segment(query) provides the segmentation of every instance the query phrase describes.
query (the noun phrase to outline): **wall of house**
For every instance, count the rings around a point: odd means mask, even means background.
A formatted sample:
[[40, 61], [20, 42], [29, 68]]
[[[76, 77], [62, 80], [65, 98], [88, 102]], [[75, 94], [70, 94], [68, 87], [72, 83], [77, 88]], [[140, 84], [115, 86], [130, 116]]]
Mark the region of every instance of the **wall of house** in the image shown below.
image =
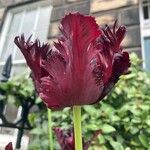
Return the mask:
[[119, 24], [123, 24], [127, 26], [127, 34], [122, 44], [125, 50], [132, 51], [136, 52], [140, 57], [141, 55], [141, 49], [140, 28], [139, 9], [139, 1], [137, 0], [96, 0], [91, 0], [90, 9], [91, 14], [95, 16], [98, 24], [102, 25], [103, 26], [106, 24], [112, 25], [116, 19], [118, 20]]
[[[51, 0], [51, 4], [53, 5], [53, 9], [50, 22], [48, 36], [48, 40], [51, 44], [55, 40], [59, 33], [59, 31], [58, 27], [60, 18], [66, 13], [70, 11], [78, 11], [84, 14], [91, 14], [95, 16], [96, 20], [99, 25], [104, 26], [105, 24], [112, 25], [117, 18], [119, 23], [119, 24], [123, 24], [126, 25], [128, 30], [127, 35], [125, 39], [122, 44], [125, 49], [125, 50], [132, 51], [136, 52], [140, 57], [141, 55], [141, 42], [140, 35], [139, 8], [139, 4], [138, 0]], [[26, 1], [33, 2], [38, 0], [0, 0], [0, 24], [2, 21], [3, 15], [6, 8], [6, 7], [18, 4], [22, 4], [28, 2]]]
[[[99, 25], [104, 26], [105, 24], [112, 25], [117, 18], [119, 23], [119, 24], [123, 24], [126, 25], [128, 30], [127, 35], [125, 39], [122, 44], [123, 44], [124, 49], [128, 51], [132, 51], [136, 52], [141, 58], [141, 45], [140, 40], [139, 11], [139, 7], [138, 0], [51, 0], [51, 3], [53, 7], [51, 18], [49, 22], [49, 31], [47, 36], [48, 38], [48, 42], [51, 43], [57, 39], [55, 38], [59, 35], [59, 31], [58, 27], [60, 18], [66, 13], [70, 11], [78, 11], [84, 14], [91, 14], [95, 16], [96, 20]], [[5, 13], [8, 7], [13, 6], [25, 4], [29, 2], [39, 1], [37, 0], [0, 0], [0, 25], [2, 25]], [[11, 118], [15, 117], [16, 115], [16, 109], [11, 109], [8, 113]], [[6, 133], [7, 129], [3, 131]]]
[[60, 18], [65, 15], [65, 13], [72, 11], [78, 11], [82, 13], [83, 14], [89, 14], [90, 12], [90, 0], [65, 0], [67, 1], [63, 0], [53, 0], [53, 9], [52, 13], [51, 20], [48, 36], [49, 42], [52, 43], [58, 35], [59, 34], [59, 30], [58, 27]]
[[127, 26], [128, 31], [126, 36], [122, 44], [125, 50], [129, 51], [133, 51], [136, 52], [141, 58], [141, 42], [140, 29], [139, 8], [139, 4], [138, 0], [87, 0], [69, 0], [66, 2], [63, 0], [57, 0], [54, 2], [52, 15], [50, 27], [48, 36], [50, 43], [56, 38], [59, 33], [58, 27], [59, 21], [59, 20], [66, 12], [75, 10], [80, 12], [84, 14], [91, 14], [95, 16], [97, 22], [100, 26], [104, 27], [105, 24], [112, 25], [116, 19], [118, 20], [119, 24], [123, 24]]

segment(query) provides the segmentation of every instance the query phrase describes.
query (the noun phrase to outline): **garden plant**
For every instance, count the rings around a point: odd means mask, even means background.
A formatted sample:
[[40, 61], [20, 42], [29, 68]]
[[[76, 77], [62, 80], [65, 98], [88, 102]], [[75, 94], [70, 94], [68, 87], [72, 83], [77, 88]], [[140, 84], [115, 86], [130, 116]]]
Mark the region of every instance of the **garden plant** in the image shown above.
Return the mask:
[[[49, 137], [50, 141], [50, 149], [75, 150], [100, 149], [118, 149], [118, 150], [134, 148], [136, 150], [143, 148], [149, 148], [149, 131], [143, 129], [149, 127], [149, 109], [150, 105], [144, 102], [143, 109], [140, 104], [142, 103], [141, 96], [136, 85], [130, 87], [133, 83], [129, 81], [135, 79], [138, 74], [134, 64], [132, 65], [131, 74], [128, 69], [130, 66], [130, 62], [128, 52], [124, 52], [122, 47], [120, 45], [126, 33], [126, 27], [124, 26], [117, 27], [117, 22], [114, 23], [112, 31], [107, 25], [103, 30], [97, 25], [94, 18], [90, 16], [85, 16], [79, 13], [69, 13], [61, 20], [60, 27], [61, 35], [59, 36], [58, 41], [54, 43], [54, 47], [47, 44], [41, 44], [39, 40], [31, 41], [32, 36], [26, 40], [24, 35], [17, 36], [14, 41], [23, 54], [32, 72], [32, 77], [34, 84], [36, 91], [48, 108]], [[38, 137], [43, 139], [43, 133], [42, 129], [47, 132], [46, 123], [45, 109], [41, 109], [39, 114], [40, 127], [32, 130], [32, 133], [39, 133]], [[143, 113], [146, 120], [146, 126], [143, 126], [143, 121], [141, 124], [139, 113]], [[118, 84], [115, 90], [112, 94], [108, 95], [116, 83]], [[37, 99], [37, 106], [44, 108], [39, 99]], [[59, 146], [53, 138], [52, 133], [55, 133]], [[31, 115], [29, 120], [33, 121], [37, 116]], [[135, 63], [139, 63], [140, 62], [134, 55]], [[28, 92], [32, 95], [35, 91], [29, 90]], [[120, 78], [122, 79], [117, 83], [121, 75], [127, 75]], [[139, 96], [132, 95], [134, 91]], [[81, 121], [84, 128], [81, 131]], [[127, 94], [128, 87], [132, 88]], [[44, 147], [39, 149], [46, 149], [46, 142]], [[142, 126], [138, 127], [139, 121]], [[101, 99], [106, 99], [101, 102], [100, 103]], [[127, 133], [131, 131], [131, 135]], [[31, 145], [31, 149], [35, 149]]]
[[[149, 145], [150, 138], [150, 74], [142, 69], [142, 61], [134, 54], [130, 54], [131, 62], [130, 73], [126, 75], [121, 77], [120, 81], [116, 85], [116, 86], [109, 95], [105, 97], [103, 101], [96, 104], [87, 106], [83, 106], [82, 111], [82, 121], [84, 141], [89, 141], [96, 131], [100, 129], [102, 132], [94, 139], [89, 148], [89, 150], [99, 150], [99, 148], [102, 150], [150, 150], [150, 143]], [[37, 98], [35, 106], [38, 108], [37, 111], [31, 112], [29, 116], [29, 120], [34, 128], [29, 132], [32, 136], [29, 146], [29, 150], [35, 150], [39, 149], [49, 150], [48, 129], [47, 109], [40, 98]], [[31, 79], [26, 75], [22, 75], [13, 79], [6, 83], [2, 83], [0, 86], [0, 89], [7, 92], [6, 96], [9, 103], [13, 105], [19, 106], [17, 98], [27, 99], [30, 97], [34, 97], [34, 87]], [[71, 108], [66, 108], [61, 111], [52, 111], [52, 123], [53, 129], [60, 127], [66, 131], [71, 128], [73, 124], [71, 123], [72, 117], [72, 112]], [[54, 134], [54, 149], [59, 150], [60, 146], [56, 139], [56, 137]], [[5, 97], [2, 98], [5, 99]]]

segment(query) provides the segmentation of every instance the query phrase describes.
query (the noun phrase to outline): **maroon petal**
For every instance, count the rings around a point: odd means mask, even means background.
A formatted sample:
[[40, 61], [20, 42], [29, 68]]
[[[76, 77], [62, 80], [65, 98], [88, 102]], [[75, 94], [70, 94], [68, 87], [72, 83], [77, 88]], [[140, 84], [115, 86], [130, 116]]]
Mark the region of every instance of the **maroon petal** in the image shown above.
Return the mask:
[[[100, 94], [99, 86], [96, 84], [92, 74], [93, 68], [91, 64], [93, 58], [97, 55], [98, 51], [94, 46], [94, 42], [97, 37], [101, 35], [101, 31], [99, 30], [98, 26], [93, 18], [89, 16], [84, 16], [78, 13], [69, 14], [64, 17], [61, 22], [60, 29], [62, 33], [61, 37], [54, 45], [53, 51], [52, 51], [51, 55], [47, 55], [47, 60], [43, 60], [42, 66], [49, 74], [51, 76], [42, 78], [41, 82], [41, 86], [40, 95], [47, 105], [49, 107], [54, 109], [63, 108], [68, 106], [79, 105], [89, 104], [95, 102], [98, 98]], [[45, 89], [49, 87], [49, 90], [45, 90]]]
[[100, 51], [95, 67], [96, 71], [93, 72], [96, 82], [104, 86], [103, 91], [97, 101], [102, 100], [110, 91], [114, 86], [119, 79], [119, 77], [127, 72], [130, 65], [129, 54], [126, 52], [122, 52], [122, 48], [120, 45], [125, 35], [126, 31], [126, 27], [124, 26], [120, 26], [117, 30], [115, 29], [116, 25], [116, 21], [113, 28], [113, 32], [107, 25], [106, 27], [103, 34], [98, 40], [98, 46], [97, 46], [100, 50]]
[[75, 150], [74, 139], [73, 134], [71, 130], [65, 130], [67, 131], [60, 129], [62, 128], [55, 128], [54, 131], [58, 141], [61, 147], [61, 150]]
[[104, 98], [111, 90], [117, 82], [118, 81], [120, 76], [127, 73], [128, 69], [130, 66], [129, 54], [127, 52], [123, 52], [120, 54], [115, 54], [112, 68], [112, 74], [110, 78], [106, 84], [105, 85], [104, 89], [100, 98], [98, 99], [100, 100]]
[[28, 65], [32, 71], [33, 72], [33, 76], [37, 79], [39, 80], [42, 77], [46, 75], [47, 75], [47, 73], [41, 66], [42, 59], [46, 59], [46, 55], [50, 50], [49, 45], [47, 44], [43, 44], [42, 46], [39, 40], [35, 40], [35, 42], [31, 42], [30, 39], [31, 41], [31, 35], [26, 41], [24, 35], [19, 36], [15, 37], [14, 41], [15, 43], [21, 51], [23, 54], [25, 58]]
[[[62, 150], [75, 150], [75, 144], [74, 140], [73, 129], [64, 130], [60, 128], [55, 128], [54, 131], [57, 138], [59, 145], [60, 143], [61, 149]], [[93, 136], [89, 141], [85, 142], [84, 143], [84, 139], [82, 140], [83, 142], [83, 150], [88, 150], [88, 149], [92, 142], [96, 139], [99, 134], [101, 134], [101, 130], [97, 130], [97, 132], [96, 130]]]
[[11, 141], [7, 146], [6, 144], [5, 150], [13, 150], [12, 143]]
[[25, 40], [24, 36], [14, 38], [16, 44], [22, 52], [28, 64], [32, 71], [33, 76], [36, 88], [40, 96], [49, 108], [54, 109], [60, 109], [66, 107], [71, 107], [75, 105], [84, 105], [91, 104], [95, 103], [103, 98], [114, 85], [118, 80], [120, 75], [124, 74], [127, 70], [130, 65], [129, 60], [128, 53], [122, 52], [122, 48], [120, 45], [124, 37], [126, 32], [126, 26], [121, 26], [116, 30], [117, 23], [115, 22], [112, 30], [107, 26], [103, 30], [98, 27], [94, 18], [90, 16], [85, 16], [77, 12], [78, 13], [70, 13], [63, 18], [61, 22], [60, 27], [61, 34], [57, 41], [52, 48], [47, 44], [41, 45], [39, 41], [32, 42], [30, 41], [31, 37], [27, 40]]

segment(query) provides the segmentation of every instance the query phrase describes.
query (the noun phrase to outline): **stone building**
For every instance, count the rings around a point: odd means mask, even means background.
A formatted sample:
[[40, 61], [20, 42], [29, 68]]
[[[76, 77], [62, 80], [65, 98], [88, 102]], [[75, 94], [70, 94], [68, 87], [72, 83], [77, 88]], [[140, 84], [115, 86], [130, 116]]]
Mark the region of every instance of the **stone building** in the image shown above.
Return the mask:
[[149, 57], [150, 53], [149, 49], [150, 41], [150, 5], [150, 0], [0, 0], [0, 20], [1, 24], [0, 33], [0, 69], [1, 69], [5, 61], [11, 52], [13, 56], [13, 63], [14, 65], [13, 74], [17, 74], [23, 70], [24, 70], [25, 62], [21, 53], [17, 49], [13, 43], [14, 36], [20, 34], [24, 32], [26, 36], [33, 34], [33, 38], [37, 37], [42, 41], [47, 41], [51, 43], [56, 40], [56, 38], [59, 33], [58, 27], [60, 18], [66, 13], [72, 11], [78, 11], [84, 14], [89, 14], [95, 16], [97, 23], [102, 26], [106, 24], [112, 25], [117, 18], [119, 23], [127, 26], [128, 32], [126, 37], [122, 44], [125, 50], [130, 51], [136, 52], [139, 56], [143, 58], [145, 62], [143, 66], [150, 70], [150, 62]]
[[28, 70], [22, 55], [13, 42], [15, 36], [25, 32], [26, 38], [32, 34], [32, 38], [34, 39], [38, 37], [42, 42], [46, 41], [51, 43], [57, 39], [55, 38], [59, 35], [59, 31], [58, 27], [61, 16], [62, 18], [67, 12], [74, 11], [78, 11], [84, 14], [89, 14], [95, 16], [97, 22], [101, 27], [105, 26], [105, 24], [112, 25], [117, 18], [119, 24], [123, 24], [127, 26], [128, 31], [126, 37], [122, 43], [124, 50], [137, 53], [139, 57], [143, 58], [144, 61], [143, 66], [148, 70], [150, 70], [150, 49], [149, 51], [150, 43], [150, 0], [0, 0], [0, 74], [5, 61], [11, 53], [13, 57], [13, 66], [12, 75], [16, 75], [24, 71], [24, 70]]

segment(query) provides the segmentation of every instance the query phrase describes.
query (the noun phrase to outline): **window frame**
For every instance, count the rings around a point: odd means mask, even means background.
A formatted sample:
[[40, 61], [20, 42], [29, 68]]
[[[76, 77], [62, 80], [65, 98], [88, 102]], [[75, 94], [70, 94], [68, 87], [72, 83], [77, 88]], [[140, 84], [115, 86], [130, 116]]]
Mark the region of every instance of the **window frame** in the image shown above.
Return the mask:
[[[4, 20], [3, 25], [1, 29], [0, 42], [0, 56], [1, 56], [3, 49], [6, 39], [7, 34], [9, 30], [9, 28], [11, 24], [12, 18], [14, 13], [20, 12], [24, 13], [29, 10], [31, 9], [31, 10], [35, 8], [38, 9], [42, 7], [47, 6], [49, 5], [50, 9], [50, 13], [49, 20], [50, 22], [50, 18], [52, 10], [51, 0], [43, 0], [41, 1], [26, 3], [23, 4], [18, 6], [12, 7], [11, 8], [7, 10], [6, 15], [4, 18]], [[25, 60], [14, 60], [14, 56], [16, 55], [16, 48], [15, 51], [12, 55], [13, 65], [23, 65], [25, 64]], [[35, 25], [37, 25], [38, 21], [38, 17], [40, 16], [35, 16], [37, 17], [35, 21], [36, 22]], [[2, 66], [6, 63], [0, 61], [0, 66]], [[38, 12], [36, 15], [39, 14]], [[24, 10], [25, 9], [27, 10]], [[34, 34], [33, 35], [34, 37]]]
[[[143, 1], [145, 0], [142, 0], [141, 3], [142, 11], [143, 15], [142, 16], [143, 20], [145, 23], [150, 21], [150, 9], [149, 11], [150, 7], [150, 1], [148, 0], [148, 3], [147, 4], [143, 4]], [[144, 14], [143, 9], [146, 5], [148, 8], [148, 19], [144, 19]]]
[[[142, 64], [144, 69], [146, 69], [146, 65], [145, 61], [146, 63], [146, 59], [145, 54], [146, 56], [145, 52], [144, 39], [150, 37], [150, 11], [149, 14], [149, 19], [145, 19], [144, 21], [143, 15], [144, 17], [143, 12], [143, 1], [145, 0], [140, 0], [139, 3], [139, 12], [140, 22], [140, 26], [141, 40], [142, 57], [144, 61], [143, 60], [143, 64]], [[149, 4], [150, 6], [150, 1]]]

